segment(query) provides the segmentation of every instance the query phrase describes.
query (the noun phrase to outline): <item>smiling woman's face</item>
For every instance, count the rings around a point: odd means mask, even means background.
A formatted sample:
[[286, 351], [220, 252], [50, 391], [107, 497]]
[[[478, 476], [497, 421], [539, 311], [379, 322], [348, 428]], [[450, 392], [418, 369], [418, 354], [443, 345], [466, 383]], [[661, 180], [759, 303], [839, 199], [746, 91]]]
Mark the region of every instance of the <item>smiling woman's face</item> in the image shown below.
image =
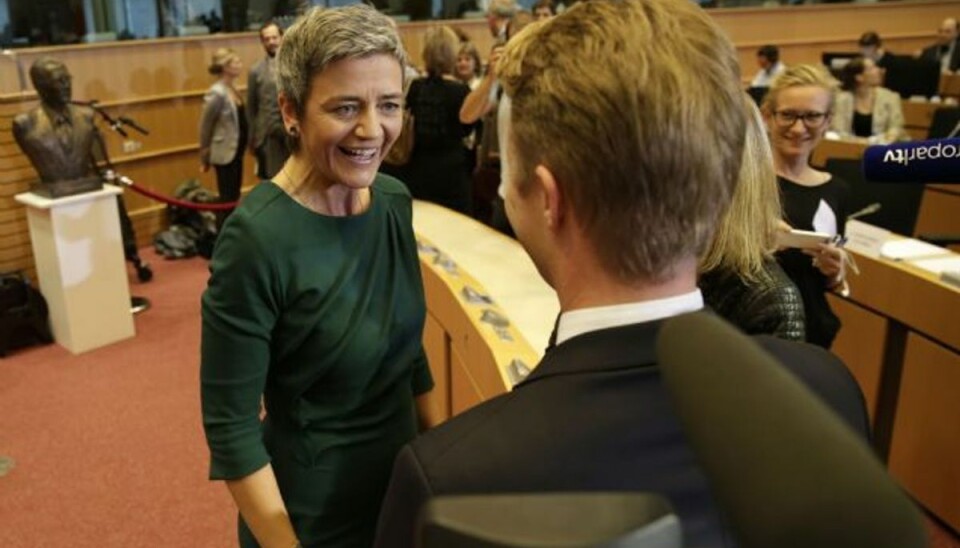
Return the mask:
[[829, 127], [830, 91], [818, 86], [796, 86], [782, 89], [776, 96], [775, 111], [804, 115], [802, 114], [819, 113], [826, 114], [818, 127], [808, 127], [801, 118], [788, 126], [778, 123], [773, 115], [767, 115], [766, 119], [772, 147], [777, 154], [784, 158], [808, 158]]
[[333, 62], [312, 79], [309, 96], [304, 100], [303, 117], [298, 119], [290, 104], [284, 104], [283, 113], [286, 125], [297, 124], [300, 135], [300, 147], [297, 152], [326, 186], [342, 185], [354, 189], [368, 188], [372, 183], [382, 160], [398, 136], [402, 126], [402, 108], [403, 102], [402, 69], [396, 58], [385, 53], [365, 57], [344, 59]]

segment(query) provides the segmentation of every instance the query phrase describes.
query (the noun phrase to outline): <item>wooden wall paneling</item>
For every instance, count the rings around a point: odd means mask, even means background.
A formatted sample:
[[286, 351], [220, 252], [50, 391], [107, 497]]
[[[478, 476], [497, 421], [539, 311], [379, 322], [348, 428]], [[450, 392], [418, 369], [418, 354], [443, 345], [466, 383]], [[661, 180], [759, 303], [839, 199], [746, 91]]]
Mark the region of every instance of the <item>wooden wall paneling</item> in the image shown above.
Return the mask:
[[40, 57], [49, 56], [56, 58], [65, 64], [73, 76], [73, 94], [75, 99], [109, 101], [118, 99], [206, 89], [215, 79], [206, 71], [212, 55], [217, 48], [228, 47], [235, 49], [247, 67], [264, 55], [255, 32], [184, 38], [130, 41], [99, 44], [24, 49], [16, 51], [26, 72], [32, 62]]
[[748, 43], [759, 46], [764, 43], [784, 43], [803, 40], [824, 41], [838, 37], [849, 36], [851, 40], [850, 46], [855, 49], [855, 40], [866, 30], [876, 30], [886, 42], [890, 36], [924, 34], [934, 36], [942, 19], [956, 16], [956, 3], [950, 0], [929, 2], [893, 2], [864, 5], [859, 3], [796, 6], [775, 8], [712, 9], [708, 11], [726, 31], [735, 43]]
[[429, 397], [433, 402], [435, 407], [440, 413], [444, 421], [452, 415], [450, 379], [450, 348], [449, 337], [441, 325], [429, 312], [424, 323], [423, 339], [424, 347], [434, 382], [434, 388]]
[[842, 326], [830, 350], [842, 360], [856, 379], [864, 395], [871, 420], [875, 417], [877, 400], [881, 377], [885, 336], [888, 320], [882, 316], [835, 295], [829, 293], [827, 297], [831, 307], [840, 319]]
[[911, 334], [908, 338], [904, 367], [893, 435], [889, 465], [891, 472], [911, 494], [956, 530], [960, 530], [960, 455], [960, 400], [957, 396], [957, 388], [960, 384], [960, 356], [919, 335]]

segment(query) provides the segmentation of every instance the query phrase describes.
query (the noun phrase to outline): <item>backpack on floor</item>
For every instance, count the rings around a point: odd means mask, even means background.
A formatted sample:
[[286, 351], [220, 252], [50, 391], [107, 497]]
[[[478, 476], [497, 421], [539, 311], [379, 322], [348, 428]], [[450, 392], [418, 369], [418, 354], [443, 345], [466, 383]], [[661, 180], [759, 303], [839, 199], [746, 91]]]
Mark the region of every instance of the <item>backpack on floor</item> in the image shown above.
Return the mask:
[[22, 272], [0, 274], [0, 357], [5, 357], [9, 350], [39, 344], [50, 344], [53, 340], [48, 321], [48, 306], [42, 294], [34, 288]]

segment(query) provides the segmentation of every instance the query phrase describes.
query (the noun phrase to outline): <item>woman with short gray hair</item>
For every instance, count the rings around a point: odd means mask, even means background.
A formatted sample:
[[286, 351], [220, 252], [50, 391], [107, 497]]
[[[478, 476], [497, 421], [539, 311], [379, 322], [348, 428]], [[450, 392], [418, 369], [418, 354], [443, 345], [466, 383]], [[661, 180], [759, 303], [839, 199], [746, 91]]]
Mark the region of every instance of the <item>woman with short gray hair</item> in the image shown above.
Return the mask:
[[285, 128], [294, 146], [290, 158], [275, 178], [254, 188], [224, 226], [211, 261], [211, 276], [202, 300], [201, 396], [205, 431], [211, 454], [210, 479], [225, 480], [241, 514], [240, 546], [369, 546], [395, 454], [421, 428], [436, 423], [424, 395], [434, 386], [421, 343], [425, 306], [415, 240], [412, 232], [410, 195], [400, 182], [377, 172], [402, 127], [404, 50], [391, 20], [363, 4], [343, 8], [310, 11], [287, 31], [278, 55], [279, 102]]

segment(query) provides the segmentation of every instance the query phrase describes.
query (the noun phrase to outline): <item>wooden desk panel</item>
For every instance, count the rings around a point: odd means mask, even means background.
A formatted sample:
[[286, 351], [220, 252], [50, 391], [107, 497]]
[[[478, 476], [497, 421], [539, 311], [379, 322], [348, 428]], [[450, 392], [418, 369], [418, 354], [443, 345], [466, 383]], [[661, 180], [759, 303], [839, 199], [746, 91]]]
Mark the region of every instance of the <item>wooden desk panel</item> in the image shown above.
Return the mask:
[[942, 96], [951, 96], [956, 97], [960, 96], [960, 75], [956, 74], [943, 74], [940, 79], [939, 94]]
[[956, 352], [960, 352], [960, 294], [960, 289], [942, 282], [933, 274], [913, 267], [907, 264], [881, 259], [874, 259], [853, 253], [862, 274], [851, 279], [851, 300], [880, 314], [896, 320], [914, 330], [951, 348]]
[[[854, 254], [862, 274], [851, 279], [851, 293], [848, 298], [830, 297], [832, 305], [844, 323], [833, 349], [848, 365], [863, 389], [870, 405], [874, 422], [874, 441], [880, 455], [886, 458], [892, 472], [918, 501], [955, 529], [960, 530], [960, 466], [960, 399], [957, 395], [960, 384], [960, 289], [940, 282], [934, 275], [902, 263]], [[877, 347], [884, 348], [878, 356]]]
[[[539, 361], [541, 352], [529, 344], [530, 337], [546, 339], [555, 318], [556, 297], [538, 275], [520, 245], [467, 217], [433, 204], [414, 202], [414, 226], [418, 240], [420, 261], [428, 311], [424, 334], [424, 343], [435, 382], [434, 404], [447, 418], [511, 389], [523, 371], [532, 369]], [[486, 296], [486, 299], [468, 298], [467, 294]]]
[[827, 159], [833, 158], [844, 159], [861, 159], [867, 147], [865, 143], [843, 140], [830, 140], [824, 139], [812, 153], [810, 164], [821, 169], [825, 166]]
[[434, 389], [428, 396], [444, 421], [452, 415], [450, 396], [450, 343], [449, 338], [441, 325], [432, 314], [428, 313], [424, 323], [423, 342], [425, 351], [434, 382]]
[[905, 128], [921, 129], [925, 131], [920, 139], [926, 139], [926, 132], [931, 126], [934, 114], [938, 108], [946, 106], [942, 103], [920, 102], [906, 100], [902, 102], [902, 108]]
[[960, 398], [957, 391], [960, 386], [960, 356], [931, 341], [912, 333], [908, 338], [889, 462], [890, 471], [914, 497], [955, 529], [960, 529], [960, 435]]
[[[960, 194], [946, 191], [934, 185], [929, 185], [924, 192], [916, 225], [915, 234], [947, 234], [960, 236]], [[959, 246], [950, 246], [956, 251]]]

